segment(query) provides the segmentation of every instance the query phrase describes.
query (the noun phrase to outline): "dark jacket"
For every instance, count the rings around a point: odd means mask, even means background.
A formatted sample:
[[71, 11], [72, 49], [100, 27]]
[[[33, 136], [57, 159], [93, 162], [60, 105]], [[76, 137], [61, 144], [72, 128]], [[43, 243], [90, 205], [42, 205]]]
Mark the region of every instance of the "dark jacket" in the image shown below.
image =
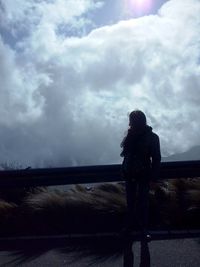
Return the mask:
[[160, 146], [159, 137], [152, 130], [151, 126], [145, 126], [145, 128], [139, 131], [134, 130], [130, 128], [127, 135], [123, 140], [121, 145], [123, 149], [121, 155], [124, 159], [122, 166], [125, 178], [130, 176], [125, 166], [125, 169], [123, 166], [127, 165], [127, 161], [130, 169], [130, 167], [134, 168], [134, 163], [136, 159], [138, 163], [139, 161], [143, 167], [143, 174], [151, 180], [157, 180], [159, 176], [160, 164], [161, 159]]

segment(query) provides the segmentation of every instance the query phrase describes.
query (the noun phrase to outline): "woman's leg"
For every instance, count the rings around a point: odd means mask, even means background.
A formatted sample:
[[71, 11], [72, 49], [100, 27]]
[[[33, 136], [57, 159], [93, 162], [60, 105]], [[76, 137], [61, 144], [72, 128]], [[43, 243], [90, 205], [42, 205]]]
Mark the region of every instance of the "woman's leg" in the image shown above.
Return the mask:
[[127, 209], [126, 221], [126, 225], [128, 228], [132, 228], [135, 223], [136, 219], [136, 197], [137, 185], [136, 181], [126, 181], [126, 191]]
[[150, 191], [149, 181], [144, 179], [141, 179], [138, 184], [139, 188], [138, 205], [137, 204], [138, 210], [139, 219], [141, 230], [144, 234], [147, 234], [148, 230], [149, 212], [149, 189]]

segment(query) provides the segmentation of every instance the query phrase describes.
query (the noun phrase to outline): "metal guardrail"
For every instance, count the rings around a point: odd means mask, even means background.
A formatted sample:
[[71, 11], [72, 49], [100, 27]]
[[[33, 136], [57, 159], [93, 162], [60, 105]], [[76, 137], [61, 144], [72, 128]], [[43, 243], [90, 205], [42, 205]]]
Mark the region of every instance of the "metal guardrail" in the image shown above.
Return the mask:
[[[61, 235], [26, 236], [12, 237], [0, 237], [0, 250], [12, 249], [29, 248], [38, 247], [38, 242], [41, 246], [46, 247], [50, 246], [51, 248], [55, 248], [67, 245], [70, 242], [75, 242], [78, 244], [84, 242], [82, 241], [94, 243], [96, 239], [104, 244], [105, 240], [113, 240], [116, 242], [122, 242], [123, 236], [119, 233], [110, 232], [110, 233], [79, 234]], [[151, 236], [151, 240], [168, 240], [173, 239], [194, 238], [200, 238], [200, 230], [176, 230], [172, 231], [168, 230], [161, 231], [148, 231]], [[130, 235], [133, 241], [141, 241], [141, 235], [138, 231], [133, 231]]]
[[[123, 181], [121, 174], [121, 165], [117, 164], [112, 165], [87, 166], [79, 167], [52, 168], [33, 169], [13, 170], [4, 171], [0, 171], [0, 188], [5, 187], [47, 186], [54, 185], [79, 184], [90, 183], [110, 182]], [[161, 164], [160, 179], [168, 179], [194, 177], [200, 177], [200, 161], [182, 161], [178, 162], [162, 162]]]

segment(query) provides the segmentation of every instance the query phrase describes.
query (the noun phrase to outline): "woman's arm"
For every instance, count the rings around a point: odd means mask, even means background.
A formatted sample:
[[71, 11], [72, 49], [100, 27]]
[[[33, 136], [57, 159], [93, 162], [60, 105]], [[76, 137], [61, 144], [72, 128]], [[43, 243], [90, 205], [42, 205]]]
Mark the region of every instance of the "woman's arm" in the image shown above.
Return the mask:
[[159, 177], [160, 167], [161, 158], [160, 145], [159, 137], [155, 134], [153, 134], [152, 142], [151, 146], [151, 150], [152, 166], [152, 170], [151, 179], [152, 181], [156, 181]]

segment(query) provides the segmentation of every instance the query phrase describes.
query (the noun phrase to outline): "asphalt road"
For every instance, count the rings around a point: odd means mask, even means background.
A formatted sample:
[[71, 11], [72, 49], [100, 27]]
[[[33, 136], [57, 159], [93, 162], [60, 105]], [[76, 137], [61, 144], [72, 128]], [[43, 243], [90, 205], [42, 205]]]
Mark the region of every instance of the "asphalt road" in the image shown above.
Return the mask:
[[[123, 256], [116, 259], [110, 259], [103, 262], [93, 261], [91, 257], [87, 258], [81, 258], [77, 256], [71, 258], [71, 256], [56, 250], [45, 251], [47, 252], [41, 251], [36, 255], [28, 254], [24, 255], [17, 251], [13, 252], [4, 251], [0, 251], [0, 266], [6, 266], [39, 267], [46, 267], [44, 266], [53, 267], [67, 266], [72, 267], [85, 267], [89, 266], [102, 267], [119, 267], [123, 266]], [[178, 240], [173, 240], [151, 241], [149, 244], [151, 267], [200, 267], [200, 239], [180, 239]], [[133, 243], [134, 259], [134, 267], [139, 266], [140, 260], [140, 242]], [[74, 262], [70, 262], [73, 258]]]

